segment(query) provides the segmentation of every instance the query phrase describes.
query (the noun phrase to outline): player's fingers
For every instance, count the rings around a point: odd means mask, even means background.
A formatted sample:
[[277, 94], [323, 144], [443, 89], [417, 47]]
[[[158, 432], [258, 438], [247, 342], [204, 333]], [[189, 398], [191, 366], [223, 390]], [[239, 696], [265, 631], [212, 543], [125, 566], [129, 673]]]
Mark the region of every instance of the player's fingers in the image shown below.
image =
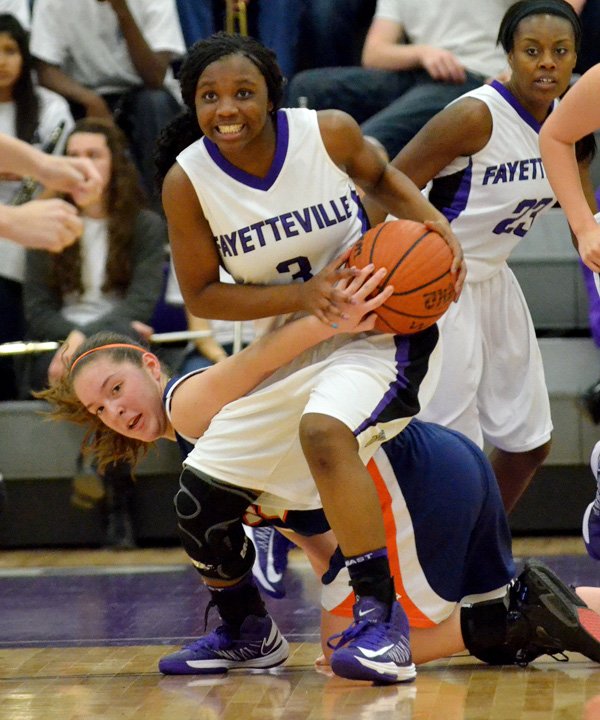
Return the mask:
[[366, 267], [357, 278], [354, 284], [355, 289], [350, 301], [355, 303], [364, 301], [370, 294], [378, 292], [380, 286], [383, 282], [387, 273], [386, 268], [380, 268], [375, 271], [371, 270], [365, 274]]
[[388, 285], [378, 293], [371, 298], [365, 301], [364, 305], [366, 312], [371, 312], [375, 310], [386, 302], [394, 292], [394, 285]]
[[374, 264], [370, 263], [361, 269], [357, 269], [357, 274], [349, 278], [344, 278], [343, 282], [345, 287], [341, 288], [341, 283], [336, 286], [336, 289], [341, 289], [346, 291], [345, 294], [351, 302], [354, 294], [362, 287], [363, 287], [366, 281], [372, 274], [375, 268]]

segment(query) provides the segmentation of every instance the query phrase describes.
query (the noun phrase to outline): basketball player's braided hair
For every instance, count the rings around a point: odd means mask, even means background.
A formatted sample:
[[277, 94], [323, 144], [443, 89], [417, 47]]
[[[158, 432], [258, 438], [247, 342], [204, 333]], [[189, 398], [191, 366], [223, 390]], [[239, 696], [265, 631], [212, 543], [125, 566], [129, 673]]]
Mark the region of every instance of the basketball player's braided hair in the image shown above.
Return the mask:
[[84, 455], [92, 457], [100, 473], [103, 473], [107, 465], [121, 461], [126, 462], [132, 467], [145, 455], [151, 444], [121, 435], [104, 425], [99, 417], [89, 412], [76, 395], [73, 388], [73, 380], [83, 367], [101, 355], [109, 355], [115, 362], [129, 362], [139, 367], [142, 367], [142, 354], [149, 349], [138, 342], [126, 336], [111, 332], [98, 332], [83, 342], [71, 359], [68, 370], [55, 385], [33, 394], [37, 398], [47, 401], [52, 408], [46, 414], [48, 418], [68, 421], [85, 428], [86, 432], [82, 441], [82, 451]]
[[496, 43], [501, 45], [507, 54], [512, 51], [514, 43], [514, 36], [521, 21], [533, 15], [554, 15], [565, 19], [571, 23], [575, 38], [575, 48], [578, 53], [581, 42], [582, 30], [579, 17], [570, 3], [565, 0], [520, 0], [509, 7], [502, 20]]
[[161, 186], [165, 175], [174, 163], [179, 153], [202, 136], [196, 115], [195, 98], [198, 79], [207, 67], [215, 61], [231, 55], [242, 55], [250, 60], [265, 78], [269, 98], [273, 107], [271, 114], [275, 113], [280, 106], [283, 96], [284, 78], [277, 61], [275, 53], [250, 36], [219, 32], [206, 39], [200, 40], [190, 47], [181, 66], [179, 74], [179, 84], [186, 109], [163, 129], [158, 138], [154, 158], [157, 169], [157, 183]]

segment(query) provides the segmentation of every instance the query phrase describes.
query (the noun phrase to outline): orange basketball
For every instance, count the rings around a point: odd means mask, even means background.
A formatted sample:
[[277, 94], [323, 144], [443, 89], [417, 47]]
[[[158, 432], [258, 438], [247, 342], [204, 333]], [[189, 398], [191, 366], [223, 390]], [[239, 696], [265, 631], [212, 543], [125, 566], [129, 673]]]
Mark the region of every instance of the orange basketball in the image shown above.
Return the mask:
[[385, 267], [388, 273], [381, 286], [394, 285], [394, 293], [377, 311], [376, 329], [386, 333], [410, 334], [422, 331], [432, 325], [441, 317], [455, 297], [453, 277], [450, 272], [453, 259], [452, 252], [442, 236], [420, 223], [408, 220], [395, 220], [382, 223], [367, 231], [352, 249], [348, 264], [361, 268], [372, 262], [376, 268]]

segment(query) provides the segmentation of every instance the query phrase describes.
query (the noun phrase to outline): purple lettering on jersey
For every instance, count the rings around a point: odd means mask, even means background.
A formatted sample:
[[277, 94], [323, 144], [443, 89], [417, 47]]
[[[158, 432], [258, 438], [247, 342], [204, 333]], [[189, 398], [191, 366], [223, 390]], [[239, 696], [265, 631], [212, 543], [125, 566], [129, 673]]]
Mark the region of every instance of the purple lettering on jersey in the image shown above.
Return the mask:
[[255, 231], [258, 239], [259, 244], [262, 248], [267, 244], [262, 230], [262, 226], [264, 225], [264, 221], [260, 221], [251, 225], [250, 228]]
[[301, 227], [303, 231], [307, 233], [312, 231], [312, 222], [310, 216], [310, 208], [305, 208], [300, 211], [293, 211], [293, 215]]
[[223, 257], [232, 256], [237, 256], [236, 239], [237, 231], [235, 231], [230, 235], [224, 234], [219, 236], [218, 241], [221, 247], [221, 254]]
[[336, 221], [332, 218], [328, 216], [326, 211], [322, 203], [318, 203], [317, 207], [320, 214], [326, 227], [330, 227], [336, 224]]
[[529, 180], [529, 172], [530, 160], [521, 160], [519, 164], [520, 168], [519, 176], [519, 180]]
[[518, 161], [512, 161], [514, 162], [509, 162], [508, 161], [507, 166], [509, 173], [509, 180], [512, 181], [514, 180], [516, 172], [518, 165]]
[[341, 198], [340, 196], [340, 201], [344, 210], [346, 214], [346, 218], [350, 218], [351, 216], [350, 206], [348, 200], [346, 196], [342, 196]]
[[340, 223], [347, 219], [348, 215], [341, 214], [340, 210], [343, 210], [343, 207], [338, 209], [338, 201], [334, 200], [330, 200], [330, 205], [336, 217], [338, 222]]
[[292, 212], [288, 212], [281, 215], [280, 218], [283, 230], [287, 238], [294, 237], [299, 235], [299, 232], [296, 228], [295, 222], [292, 218]]
[[281, 234], [277, 225], [279, 221], [279, 217], [271, 217], [273, 218], [266, 219], [264, 223], [271, 227], [275, 241], [279, 241], [281, 238]]
[[506, 171], [506, 167], [503, 163], [498, 167], [493, 183], [494, 185], [500, 182], [506, 182], [507, 178]]
[[497, 170], [497, 166], [488, 166], [485, 170], [482, 185], [485, 186], [493, 179], [495, 175]]
[[250, 235], [250, 227], [244, 227], [238, 231], [238, 235], [241, 245], [241, 249], [244, 254], [255, 250], [253, 239]]
[[319, 229], [323, 229], [325, 226], [322, 218], [317, 207], [316, 206], [312, 206], [311, 205], [310, 210], [315, 218]]

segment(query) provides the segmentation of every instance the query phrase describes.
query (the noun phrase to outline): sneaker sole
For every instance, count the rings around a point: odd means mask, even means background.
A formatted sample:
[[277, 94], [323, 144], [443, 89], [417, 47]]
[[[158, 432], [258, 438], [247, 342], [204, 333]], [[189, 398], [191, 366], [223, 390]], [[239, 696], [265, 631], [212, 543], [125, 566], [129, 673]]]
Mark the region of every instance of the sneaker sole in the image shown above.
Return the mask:
[[230, 660], [222, 658], [215, 658], [204, 660], [170, 660], [159, 661], [159, 671], [166, 675], [189, 675], [212, 674], [222, 674], [231, 669], [241, 668], [252, 669], [265, 669], [280, 665], [287, 660], [289, 653], [289, 645], [283, 637], [283, 642], [275, 651], [267, 655], [243, 661]]
[[[528, 561], [525, 565], [526, 583], [535, 586], [539, 594], [539, 598], [546, 611], [539, 624], [540, 629], [551, 638], [559, 638], [566, 651], [578, 652], [596, 662], [600, 662], [600, 616], [592, 610], [545, 565], [534, 561]], [[532, 616], [534, 620], [537, 613], [533, 612]], [[550, 613], [550, 622], [547, 614]]]
[[416, 670], [415, 665], [399, 666], [393, 663], [383, 663], [353, 655], [349, 658], [339, 657], [332, 657], [331, 664], [332, 671], [337, 675], [346, 679], [369, 681], [379, 684], [390, 684], [410, 682], [414, 681], [416, 677]]

